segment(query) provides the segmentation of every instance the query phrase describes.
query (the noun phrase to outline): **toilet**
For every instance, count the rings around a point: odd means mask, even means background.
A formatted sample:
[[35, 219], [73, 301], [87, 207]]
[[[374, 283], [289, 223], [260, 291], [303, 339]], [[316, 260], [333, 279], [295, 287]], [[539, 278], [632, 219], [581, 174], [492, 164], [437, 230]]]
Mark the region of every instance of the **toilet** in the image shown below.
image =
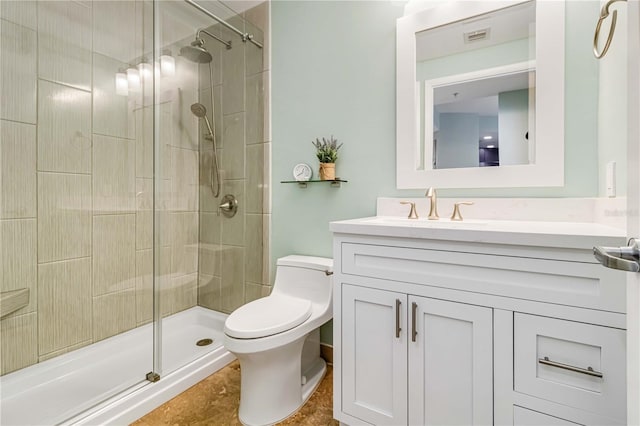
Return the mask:
[[241, 370], [241, 392], [239, 412], [239, 420], [246, 426], [270, 425], [285, 419], [299, 409], [314, 391], [326, 373], [326, 363], [320, 356], [320, 344], [319, 327], [332, 318], [332, 259], [306, 256], [292, 255], [278, 259], [274, 286], [270, 295], [242, 306], [230, 314], [225, 323], [224, 332], [224, 346], [239, 359]]

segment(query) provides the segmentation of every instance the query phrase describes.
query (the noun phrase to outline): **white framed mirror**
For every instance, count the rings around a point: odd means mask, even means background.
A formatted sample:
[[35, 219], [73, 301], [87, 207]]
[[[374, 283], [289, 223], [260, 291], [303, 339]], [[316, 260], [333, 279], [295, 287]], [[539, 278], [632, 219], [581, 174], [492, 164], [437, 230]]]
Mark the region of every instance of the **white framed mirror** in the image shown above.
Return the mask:
[[454, 1], [397, 20], [397, 188], [404, 189], [432, 186], [442, 188], [536, 187], [562, 186], [564, 182], [564, 1], [532, 1], [486, 2]]

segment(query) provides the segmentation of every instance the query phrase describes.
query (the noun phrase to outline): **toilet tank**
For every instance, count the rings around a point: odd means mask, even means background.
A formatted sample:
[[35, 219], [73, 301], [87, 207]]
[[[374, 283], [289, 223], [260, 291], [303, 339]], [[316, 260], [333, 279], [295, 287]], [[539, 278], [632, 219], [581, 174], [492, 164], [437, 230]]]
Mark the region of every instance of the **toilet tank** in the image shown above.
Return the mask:
[[329, 258], [314, 257], [310, 256], [291, 255], [278, 259], [274, 286], [272, 294], [284, 294], [309, 300], [313, 303], [325, 304], [331, 300], [332, 294], [332, 286], [331, 275], [333, 271], [333, 260]]

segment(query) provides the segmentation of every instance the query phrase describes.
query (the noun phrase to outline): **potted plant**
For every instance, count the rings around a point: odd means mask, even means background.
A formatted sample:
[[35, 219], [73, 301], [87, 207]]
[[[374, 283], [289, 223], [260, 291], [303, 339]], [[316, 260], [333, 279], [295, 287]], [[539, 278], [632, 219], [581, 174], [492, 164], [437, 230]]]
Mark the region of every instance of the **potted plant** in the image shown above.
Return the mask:
[[323, 137], [322, 142], [317, 138], [312, 143], [316, 148], [316, 155], [320, 163], [319, 175], [321, 180], [335, 180], [335, 161], [337, 160], [338, 152], [342, 144], [338, 145], [336, 140], [331, 136], [328, 140]]

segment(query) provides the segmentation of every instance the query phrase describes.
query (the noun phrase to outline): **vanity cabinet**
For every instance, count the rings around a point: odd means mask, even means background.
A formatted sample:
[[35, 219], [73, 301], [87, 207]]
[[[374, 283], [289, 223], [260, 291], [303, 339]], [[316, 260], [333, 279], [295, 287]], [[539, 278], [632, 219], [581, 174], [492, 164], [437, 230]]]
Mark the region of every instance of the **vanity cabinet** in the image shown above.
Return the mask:
[[[342, 405], [344, 412], [373, 424], [491, 424], [493, 419], [492, 380], [492, 309], [484, 307], [344, 284], [342, 288], [342, 317], [343, 343], [341, 357], [343, 367], [342, 384]], [[456, 400], [458, 408], [454, 411], [441, 401]]]
[[592, 257], [591, 245], [624, 245], [624, 237], [554, 238], [550, 235], [524, 236], [470, 232], [434, 232], [432, 239], [412, 231], [412, 238], [380, 226], [352, 226], [347, 221], [332, 223], [334, 239], [334, 416], [345, 425], [542, 424], [626, 424], [625, 286], [624, 274], [598, 266]]

